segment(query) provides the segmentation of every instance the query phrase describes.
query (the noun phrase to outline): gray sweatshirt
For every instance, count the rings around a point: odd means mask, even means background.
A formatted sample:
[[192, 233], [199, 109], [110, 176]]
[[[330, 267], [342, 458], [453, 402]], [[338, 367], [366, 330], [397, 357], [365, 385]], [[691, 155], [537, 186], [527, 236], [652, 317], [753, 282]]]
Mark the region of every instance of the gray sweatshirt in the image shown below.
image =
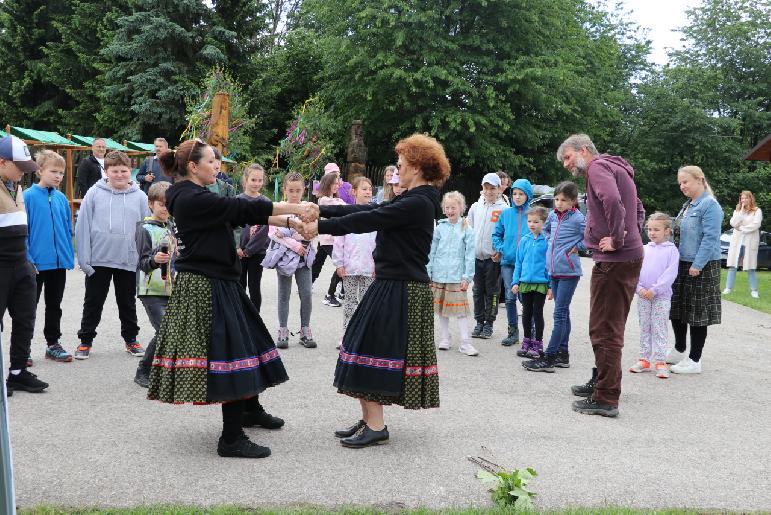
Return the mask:
[[492, 240], [492, 235], [499, 217], [503, 211], [509, 207], [505, 203], [500, 197], [492, 204], [486, 202], [483, 197], [480, 200], [474, 203], [468, 211], [467, 219], [469, 223], [473, 228], [475, 236], [475, 255], [476, 259], [490, 259], [494, 252]]
[[79, 211], [75, 230], [77, 257], [81, 269], [89, 276], [93, 274], [95, 266], [107, 267], [136, 272], [139, 258], [136, 246], [135, 237], [137, 223], [150, 215], [147, 196], [135, 183], [131, 182], [126, 190], [114, 190], [105, 179], [101, 179], [89, 190], [83, 200]]

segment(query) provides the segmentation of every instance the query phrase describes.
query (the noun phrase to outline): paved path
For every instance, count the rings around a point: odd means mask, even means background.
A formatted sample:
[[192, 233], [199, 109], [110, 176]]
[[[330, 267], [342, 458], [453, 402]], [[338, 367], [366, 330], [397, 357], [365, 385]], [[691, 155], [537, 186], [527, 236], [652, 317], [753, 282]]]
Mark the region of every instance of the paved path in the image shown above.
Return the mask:
[[[493, 340], [477, 342], [482, 355], [474, 359], [452, 351], [439, 354], [442, 408], [420, 413], [387, 407], [386, 414], [392, 437], [389, 445], [363, 450], [344, 450], [330, 432], [358, 418], [357, 402], [336, 393], [331, 384], [336, 358], [334, 344], [341, 335], [342, 310], [320, 304], [331, 270], [328, 264], [314, 290], [313, 328], [321, 347], [311, 351], [295, 344], [282, 353], [291, 381], [264, 394], [263, 401], [270, 411], [288, 420], [281, 431], [247, 430], [254, 440], [272, 447], [273, 457], [255, 461], [218, 458], [214, 449], [220, 430], [220, 407], [169, 406], [145, 400], [145, 391], [131, 382], [137, 361], [122, 350], [114, 299], [110, 298], [90, 360], [63, 365], [43, 360], [42, 323], [33, 344], [34, 371], [52, 385], [45, 394], [16, 393], [9, 401], [18, 500], [20, 507], [38, 504], [128, 506], [158, 503], [264, 505], [308, 503], [332, 506], [350, 504], [417, 507], [488, 506], [490, 496], [474, 477], [476, 469], [465, 457], [489, 449], [491, 459], [508, 467], [534, 467], [540, 475], [531, 485], [539, 492], [538, 507], [623, 505], [643, 508], [676, 507], [771, 509], [771, 317], [731, 303], [723, 303], [723, 325], [711, 329], [703, 357], [704, 374], [660, 380], [649, 374], [624, 374], [621, 414], [616, 420], [582, 415], [572, 412], [569, 386], [586, 380], [593, 360], [587, 336], [588, 279], [581, 280], [573, 305], [572, 367], [553, 374], [526, 373], [512, 349], [499, 346], [506, 320], [499, 318]], [[71, 271], [65, 297], [64, 344], [73, 350], [81, 313], [83, 275]], [[264, 317], [270, 330], [275, 331], [275, 273], [267, 271], [263, 280]], [[628, 326], [624, 362], [628, 367], [636, 358], [638, 330], [635, 305]], [[142, 342], [151, 338], [150, 326], [139, 303]], [[299, 325], [299, 298], [292, 296], [291, 326]], [[7, 315], [3, 341], [7, 357], [9, 332]], [[551, 303], [547, 303], [547, 335], [550, 331]]]

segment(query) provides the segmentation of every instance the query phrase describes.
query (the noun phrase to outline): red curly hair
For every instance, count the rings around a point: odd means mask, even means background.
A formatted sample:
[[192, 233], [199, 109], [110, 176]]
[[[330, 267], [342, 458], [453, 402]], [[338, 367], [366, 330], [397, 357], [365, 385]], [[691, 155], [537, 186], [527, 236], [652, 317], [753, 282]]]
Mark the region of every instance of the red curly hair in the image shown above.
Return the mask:
[[440, 187], [446, 181], [450, 174], [450, 163], [445, 154], [443, 146], [433, 137], [423, 134], [414, 134], [401, 140], [395, 145], [395, 152], [411, 165], [419, 168], [424, 179]]

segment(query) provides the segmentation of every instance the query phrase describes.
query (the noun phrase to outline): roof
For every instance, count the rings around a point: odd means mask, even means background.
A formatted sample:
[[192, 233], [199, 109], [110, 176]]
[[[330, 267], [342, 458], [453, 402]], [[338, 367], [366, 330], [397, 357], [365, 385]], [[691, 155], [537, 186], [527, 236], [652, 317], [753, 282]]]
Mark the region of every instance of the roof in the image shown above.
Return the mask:
[[129, 149], [141, 151], [154, 152], [155, 148], [153, 143], [143, 143], [139, 142], [127, 141], [126, 145]]
[[106, 145], [109, 150], [129, 151], [132, 150], [116, 141], [109, 138], [103, 137], [98, 138], [87, 136], [82, 136], [73, 134], [71, 136], [72, 140], [82, 145], [89, 146], [93, 144], [94, 139], [102, 139], [105, 141]]
[[11, 134], [27, 141], [35, 141], [50, 145], [79, 146], [79, 144], [66, 138], [55, 132], [37, 130], [19, 127], [10, 127], [11, 131]]
[[751, 150], [744, 158], [746, 160], [771, 161], [771, 135], [769, 135]]

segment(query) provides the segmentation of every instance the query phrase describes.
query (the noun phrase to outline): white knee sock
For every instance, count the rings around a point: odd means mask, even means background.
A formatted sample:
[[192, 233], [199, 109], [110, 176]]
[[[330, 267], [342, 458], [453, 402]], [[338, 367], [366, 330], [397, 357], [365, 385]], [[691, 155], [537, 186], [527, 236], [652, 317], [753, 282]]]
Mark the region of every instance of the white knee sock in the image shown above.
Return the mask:
[[460, 317], [456, 318], [461, 338], [462, 342], [470, 339], [469, 328], [469, 322], [468, 317]]
[[447, 317], [439, 316], [439, 337], [438, 342], [450, 342], [449, 327], [449, 318]]

